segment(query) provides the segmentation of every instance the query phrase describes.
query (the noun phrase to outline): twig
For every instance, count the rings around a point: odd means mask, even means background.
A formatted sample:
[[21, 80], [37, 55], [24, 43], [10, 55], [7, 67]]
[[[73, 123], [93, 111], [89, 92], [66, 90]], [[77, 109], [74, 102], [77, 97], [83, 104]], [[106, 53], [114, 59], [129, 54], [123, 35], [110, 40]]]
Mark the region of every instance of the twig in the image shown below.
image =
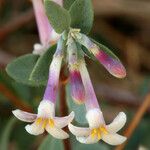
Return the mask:
[[[66, 67], [63, 67], [61, 71], [60, 78], [60, 107], [61, 115], [64, 116], [68, 114], [68, 110], [66, 102], [66, 86], [67, 78], [64, 74], [64, 68]], [[69, 139], [67, 139], [63, 140], [63, 141], [65, 149], [66, 150], [71, 150], [71, 146], [70, 141]], [[65, 127], [65, 131], [68, 131], [67, 127], [66, 129]]]
[[15, 17], [15, 19], [11, 20], [6, 24], [0, 27], [0, 42], [6, 38], [8, 34], [9, 34], [15, 31], [26, 24], [28, 24], [32, 19], [33, 21], [34, 17], [33, 10], [31, 9], [27, 11], [28, 12], [23, 13], [20, 15]]
[[[137, 112], [134, 117], [133, 119], [124, 133], [124, 137], [125, 135], [128, 139], [129, 140], [134, 131], [140, 122], [147, 109], [150, 107], [150, 94], [148, 95], [147, 95], [144, 101], [143, 102], [143, 103], [137, 111]], [[125, 143], [117, 147], [116, 150], [123, 150], [125, 147], [127, 143], [126, 141]]]
[[7, 97], [10, 102], [18, 108], [24, 110], [25, 111], [32, 112], [32, 108], [28, 105], [21, 101], [23, 100], [19, 99], [16, 95], [14, 95], [12, 91], [7, 88], [4, 84], [0, 83], [0, 90], [1, 94], [2, 94], [6, 97]]

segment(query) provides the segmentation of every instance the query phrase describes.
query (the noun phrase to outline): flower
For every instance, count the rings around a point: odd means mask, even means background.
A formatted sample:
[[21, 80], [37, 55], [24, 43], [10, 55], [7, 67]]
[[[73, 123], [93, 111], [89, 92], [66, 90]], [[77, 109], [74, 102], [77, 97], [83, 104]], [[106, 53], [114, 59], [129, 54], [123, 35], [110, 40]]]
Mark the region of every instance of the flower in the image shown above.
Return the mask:
[[120, 61], [120, 60], [115, 57], [113, 53], [108, 51], [108, 48], [101, 44], [100, 43], [101, 47], [99, 49], [99, 45], [95, 42], [85, 35], [80, 33], [76, 33], [76, 36], [75, 34], [76, 39], [80, 44], [84, 46], [88, 49], [90, 53], [92, 53], [105, 68], [114, 76], [120, 78], [124, 78], [126, 75], [126, 71], [124, 67]]
[[33, 135], [37, 135], [42, 134], [45, 130], [54, 137], [58, 139], [65, 139], [69, 137], [69, 135], [64, 131], [61, 129], [64, 128], [66, 126], [73, 120], [74, 116], [74, 112], [70, 113], [70, 115], [65, 117], [55, 117], [55, 108], [54, 103], [53, 103], [48, 100], [42, 100], [38, 108], [38, 114], [34, 114], [25, 112], [20, 110], [14, 110], [13, 113], [17, 118], [23, 121], [28, 122], [35, 122], [30, 125], [27, 125], [25, 128], [27, 132]]
[[[39, 31], [40, 43], [34, 45], [33, 55], [34, 54], [42, 55], [48, 48], [49, 48], [50, 44], [56, 43], [56, 42], [60, 37], [60, 35], [56, 33], [50, 24], [47, 16], [46, 15], [45, 9], [44, 7], [43, 0], [32, 0], [32, 2], [33, 6], [36, 19], [38, 30]], [[59, 0], [53, 0], [59, 4], [61, 4], [61, 0], [57, 1]]]
[[56, 51], [53, 57], [52, 63], [51, 63], [49, 71], [49, 76], [47, 85], [45, 91], [43, 99], [40, 103], [39, 107], [38, 108], [38, 112], [37, 114], [33, 114], [29, 113], [19, 110], [14, 110], [13, 113], [17, 118], [23, 121], [30, 122], [34, 122], [34, 123], [25, 127], [26, 131], [31, 134], [36, 135], [42, 134], [45, 130], [49, 133], [56, 138], [60, 139], [64, 139], [69, 137], [69, 135], [61, 129], [64, 127], [68, 125], [68, 123], [72, 121], [74, 117], [74, 112], [72, 112], [69, 116], [63, 117], [55, 117], [55, 106], [58, 89], [59, 82], [59, 78], [60, 72], [63, 56], [63, 40], [60, 38], [58, 42]]
[[88, 111], [86, 115], [86, 117], [89, 123], [89, 128], [83, 128], [77, 127], [73, 125], [70, 122], [69, 127], [68, 125], [70, 131], [75, 135], [77, 140], [82, 143], [89, 144], [95, 143], [99, 141], [101, 139], [107, 143], [111, 145], [118, 145], [123, 143], [126, 139], [127, 138], [116, 133], [117, 132], [123, 127], [126, 121], [126, 117], [125, 113], [121, 112], [118, 115], [113, 121], [111, 124], [107, 125], [105, 124], [102, 113], [99, 109], [93, 109], [89, 111]]
[[68, 127], [69, 127], [69, 130], [75, 135], [77, 140], [82, 143], [89, 144], [95, 143], [99, 141], [101, 139], [109, 144], [113, 145], [117, 145], [123, 143], [126, 139], [127, 138], [116, 133], [117, 132], [125, 125], [126, 121], [126, 117], [125, 113], [121, 112], [119, 114], [114, 120], [111, 124], [107, 125], [105, 123], [102, 112], [101, 111], [95, 94], [89, 75], [84, 61], [83, 60], [80, 64], [80, 70], [81, 76], [85, 90], [85, 104], [87, 112], [86, 114], [86, 118], [88, 122], [89, 126], [89, 128], [83, 128], [77, 127], [73, 125], [70, 123]]
[[77, 47], [75, 41], [70, 37], [67, 42], [68, 59], [70, 75], [71, 92], [71, 95], [73, 99], [77, 104], [81, 104], [84, 103], [85, 95], [84, 88], [81, 77], [79, 69], [79, 60], [77, 51]]

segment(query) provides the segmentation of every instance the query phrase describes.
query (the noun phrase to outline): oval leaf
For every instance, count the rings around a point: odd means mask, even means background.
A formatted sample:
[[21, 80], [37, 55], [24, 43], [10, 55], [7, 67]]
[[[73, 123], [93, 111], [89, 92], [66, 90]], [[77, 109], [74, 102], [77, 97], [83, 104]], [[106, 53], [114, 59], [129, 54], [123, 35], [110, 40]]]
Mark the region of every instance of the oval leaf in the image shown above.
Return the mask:
[[64, 0], [63, 3], [64, 8], [68, 10], [69, 10], [69, 9], [74, 2], [76, 0]]
[[49, 0], [45, 0], [45, 6], [47, 15], [50, 22], [52, 26], [57, 33], [61, 33], [65, 30], [69, 28], [71, 20], [70, 16], [68, 11], [59, 5], [54, 2]]
[[89, 33], [92, 27], [93, 23], [93, 11], [92, 4], [91, 0], [76, 0], [72, 5], [70, 8], [69, 13], [70, 11], [71, 21], [71, 27], [76, 28], [82, 29], [81, 30], [81, 32], [84, 33]]
[[49, 67], [53, 57], [53, 55], [56, 49], [56, 45], [55, 45], [51, 47], [38, 59], [38, 60], [32, 71], [30, 75], [30, 81], [37, 83], [35, 84], [39, 86], [43, 85], [46, 85], [48, 79]]
[[37, 83], [34, 83], [30, 81], [29, 82], [29, 77], [39, 57], [38, 55], [30, 54], [26, 54], [28, 55], [24, 55], [14, 60], [9, 64], [7, 65], [6, 70], [6, 71], [10, 77], [12, 77], [15, 81], [25, 84], [29, 85], [33, 85], [33, 86]]

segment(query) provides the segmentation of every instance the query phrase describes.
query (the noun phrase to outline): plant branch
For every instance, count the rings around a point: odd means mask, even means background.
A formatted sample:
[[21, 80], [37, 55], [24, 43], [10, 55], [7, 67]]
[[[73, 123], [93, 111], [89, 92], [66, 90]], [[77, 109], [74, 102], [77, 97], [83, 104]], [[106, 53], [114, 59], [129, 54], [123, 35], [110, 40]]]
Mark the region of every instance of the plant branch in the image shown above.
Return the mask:
[[[125, 129], [124, 136], [126, 136], [128, 139], [129, 140], [133, 133], [136, 128], [140, 122], [146, 111], [150, 106], [150, 94], [148, 95], [147, 95], [141, 106], [139, 108], [134, 116], [133, 120], [131, 122], [126, 130]], [[127, 143], [127, 140], [125, 143], [117, 147], [116, 150], [123, 150], [125, 147]]]
[[[68, 110], [66, 102], [66, 88], [67, 78], [64, 73], [65, 66], [64, 66], [61, 71], [60, 76], [60, 97], [59, 95], [60, 99], [60, 108], [61, 114], [62, 116], [66, 116], [68, 114]], [[71, 146], [70, 141], [69, 139], [67, 139], [63, 140], [63, 141], [65, 149], [66, 150], [71, 150]], [[63, 130], [68, 131], [68, 129], [66, 128]]]
[[7, 98], [8, 98], [9, 101], [15, 106], [20, 109], [25, 111], [32, 112], [32, 108], [28, 105], [25, 103], [19, 98], [15, 95], [14, 94], [11, 90], [7, 88], [4, 84], [0, 83], [0, 90], [1, 94], [2, 94]]

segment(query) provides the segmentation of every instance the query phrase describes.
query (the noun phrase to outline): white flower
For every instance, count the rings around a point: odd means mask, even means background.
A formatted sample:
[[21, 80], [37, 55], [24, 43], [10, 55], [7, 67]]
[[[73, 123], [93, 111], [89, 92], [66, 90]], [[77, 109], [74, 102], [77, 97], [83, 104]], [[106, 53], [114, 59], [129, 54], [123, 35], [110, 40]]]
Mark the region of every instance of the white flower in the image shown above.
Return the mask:
[[99, 141], [101, 139], [107, 143], [111, 145], [118, 145], [123, 143], [126, 139], [127, 138], [116, 133], [125, 125], [126, 121], [126, 116], [124, 112], [120, 112], [116, 118], [115, 118], [111, 124], [107, 125], [105, 123], [102, 112], [97, 108], [94, 109], [92, 109], [87, 112], [86, 117], [88, 121], [89, 125], [89, 128], [83, 128], [77, 127], [73, 125], [70, 122], [69, 126], [69, 130], [75, 135], [77, 140], [82, 143], [89, 144], [95, 143]]
[[23, 121], [28, 122], [34, 122], [30, 125], [27, 125], [25, 128], [27, 132], [33, 135], [37, 135], [42, 134], [45, 130], [54, 137], [58, 139], [65, 139], [69, 137], [69, 135], [64, 131], [61, 129], [64, 128], [66, 126], [73, 120], [74, 116], [74, 112], [71, 112], [69, 116], [63, 117], [55, 117], [55, 107], [53, 103], [47, 100], [42, 100], [38, 108], [38, 114], [34, 114], [25, 112], [20, 110], [14, 110], [13, 113], [17, 118]]

